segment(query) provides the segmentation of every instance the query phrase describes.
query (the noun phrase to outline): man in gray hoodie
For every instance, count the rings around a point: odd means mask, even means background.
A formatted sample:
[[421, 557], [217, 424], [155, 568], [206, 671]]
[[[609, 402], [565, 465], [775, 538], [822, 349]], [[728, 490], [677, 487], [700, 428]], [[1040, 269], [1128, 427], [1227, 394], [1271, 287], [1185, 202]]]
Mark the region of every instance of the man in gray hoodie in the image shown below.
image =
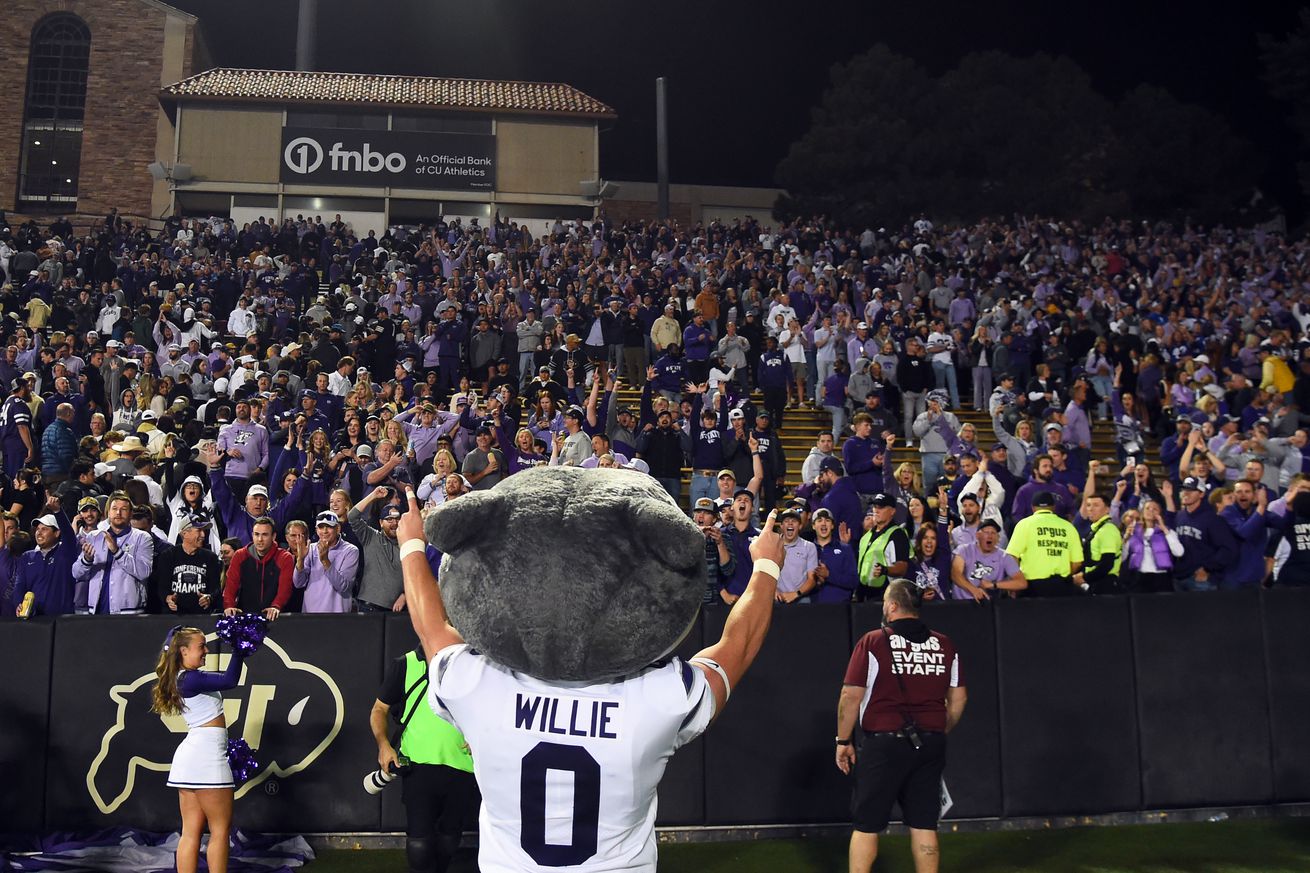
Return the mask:
[[399, 611], [404, 607], [403, 582], [396, 530], [402, 511], [399, 505], [389, 503], [381, 510], [378, 528], [369, 524], [366, 517], [375, 501], [389, 498], [392, 492], [387, 486], [378, 486], [348, 511], [347, 519], [360, 545], [362, 563], [356, 605], [358, 612], [376, 612]]

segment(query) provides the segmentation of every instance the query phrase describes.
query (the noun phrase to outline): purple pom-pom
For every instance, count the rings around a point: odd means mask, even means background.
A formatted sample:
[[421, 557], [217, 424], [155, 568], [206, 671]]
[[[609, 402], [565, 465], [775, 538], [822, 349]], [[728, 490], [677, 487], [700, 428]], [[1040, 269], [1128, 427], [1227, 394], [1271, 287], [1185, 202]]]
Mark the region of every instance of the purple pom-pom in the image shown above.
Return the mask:
[[258, 771], [260, 766], [252, 750], [243, 738], [228, 739], [227, 757], [236, 784], [240, 785], [244, 783]]
[[256, 613], [241, 613], [234, 616], [220, 618], [216, 623], [216, 632], [219, 638], [228, 643], [234, 651], [245, 657], [252, 655], [263, 642], [266, 632], [266, 620]]

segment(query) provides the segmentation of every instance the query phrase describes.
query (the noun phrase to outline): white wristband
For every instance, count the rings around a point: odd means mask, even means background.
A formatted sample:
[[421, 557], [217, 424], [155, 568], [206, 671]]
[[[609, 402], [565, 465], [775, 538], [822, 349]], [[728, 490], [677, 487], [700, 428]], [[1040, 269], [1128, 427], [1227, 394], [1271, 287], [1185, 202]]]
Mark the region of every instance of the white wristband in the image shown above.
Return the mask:
[[753, 567], [753, 572], [761, 572], [771, 576], [776, 580], [780, 577], [781, 568], [775, 561], [762, 558], [754, 560]]
[[399, 557], [402, 562], [404, 558], [412, 554], [419, 553], [425, 553], [426, 549], [426, 544], [423, 540], [415, 538], [407, 541], [400, 546], [399, 551]]

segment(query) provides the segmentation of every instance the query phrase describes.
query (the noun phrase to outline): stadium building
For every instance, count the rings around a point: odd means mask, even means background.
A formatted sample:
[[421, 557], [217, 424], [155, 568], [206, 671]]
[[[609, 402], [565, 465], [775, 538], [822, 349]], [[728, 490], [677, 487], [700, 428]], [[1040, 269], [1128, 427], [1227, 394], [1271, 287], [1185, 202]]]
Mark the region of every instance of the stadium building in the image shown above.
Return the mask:
[[[556, 219], [591, 218], [602, 205], [611, 218], [656, 219], [658, 194], [653, 182], [602, 182], [600, 175], [600, 132], [618, 116], [613, 108], [567, 84], [367, 74], [215, 68], [197, 17], [154, 0], [10, 0], [0, 18], [0, 59], [0, 210], [39, 217], [78, 215], [94, 220], [115, 207], [125, 218], [158, 220], [173, 215], [226, 215], [239, 222], [304, 214], [344, 217], [359, 233], [446, 216], [488, 220], [497, 213], [541, 232]], [[670, 193], [671, 216], [684, 223], [770, 213], [777, 189], [674, 184]]]
[[360, 232], [443, 215], [487, 219], [497, 212], [510, 219], [590, 218], [600, 200], [599, 127], [617, 116], [611, 107], [565, 84], [313, 72], [213, 69], [197, 17], [152, 0], [11, 0], [0, 20], [0, 119], [0, 164], [10, 175], [0, 183], [0, 209], [25, 213], [100, 215], [114, 207], [139, 218], [160, 218], [171, 214], [230, 215], [238, 221], [303, 213], [341, 214]]

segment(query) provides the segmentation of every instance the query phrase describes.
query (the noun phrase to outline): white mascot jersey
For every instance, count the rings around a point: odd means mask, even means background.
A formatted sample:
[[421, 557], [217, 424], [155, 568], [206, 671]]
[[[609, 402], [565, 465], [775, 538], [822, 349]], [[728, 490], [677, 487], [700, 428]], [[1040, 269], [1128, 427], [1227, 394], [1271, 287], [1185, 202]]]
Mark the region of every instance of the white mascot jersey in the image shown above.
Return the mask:
[[481, 793], [479, 866], [482, 873], [518, 873], [566, 868], [583, 873], [656, 870], [655, 830], [657, 787], [672, 753], [704, 732], [715, 715], [715, 699], [702, 670], [676, 657], [621, 681], [594, 683], [548, 683], [500, 666], [464, 644], [444, 648], [431, 660], [429, 701], [437, 714], [458, 727], [469, 744]]

